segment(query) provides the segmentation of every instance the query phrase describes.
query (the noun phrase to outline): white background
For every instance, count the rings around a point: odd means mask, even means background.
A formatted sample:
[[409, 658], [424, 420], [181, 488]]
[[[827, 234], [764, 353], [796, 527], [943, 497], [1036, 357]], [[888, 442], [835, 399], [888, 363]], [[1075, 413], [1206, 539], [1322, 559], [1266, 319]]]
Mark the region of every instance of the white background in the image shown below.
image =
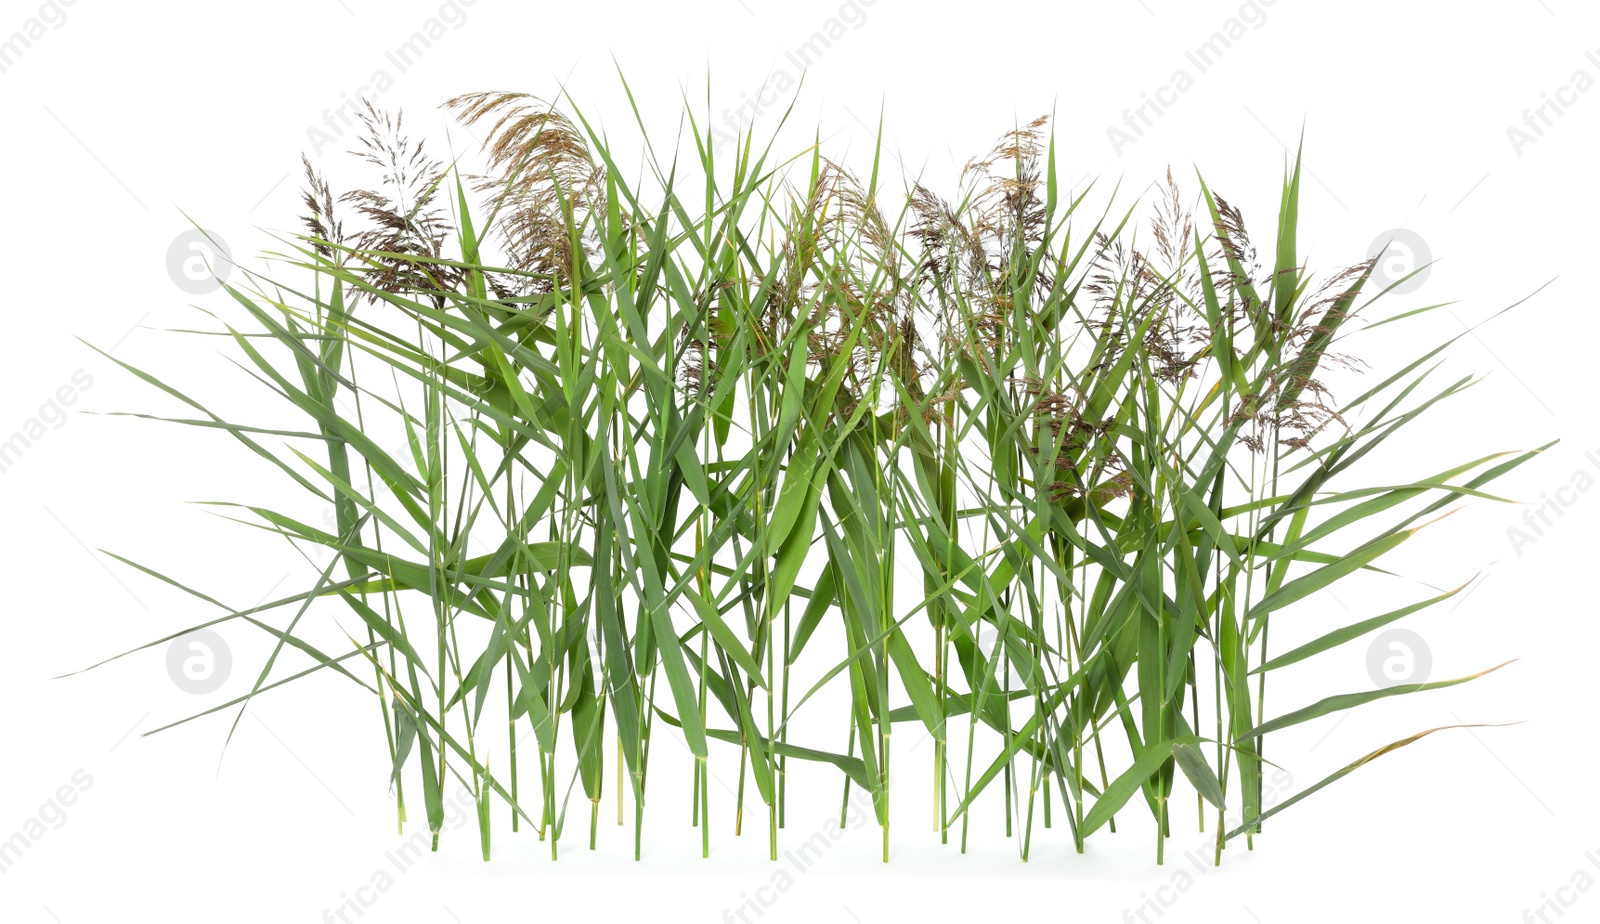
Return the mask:
[[[670, 146], [686, 98], [715, 117], [799, 69], [787, 55], [841, 13], [838, 2], [528, 3], [482, 0], [444, 11], [456, 24], [403, 74], [384, 56], [442, 10], [435, 0], [285, 0], [271, 4], [79, 0], [0, 75], [7, 195], [0, 220], [5, 336], [0, 436], [44, 415], [55, 424], [1, 475], [6, 636], [0, 654], [5, 743], [0, 761], [0, 839], [47, 812], [46, 832], [0, 879], [0, 921], [319, 921], [367, 883], [397, 843], [376, 708], [345, 684], [317, 680], [263, 696], [224, 749], [231, 712], [145, 738], [141, 733], [248, 690], [265, 648], [232, 628], [233, 676], [219, 693], [193, 697], [167, 679], [163, 645], [74, 678], [50, 679], [220, 613], [92, 550], [126, 553], [241, 608], [307, 574], [285, 546], [185, 502], [291, 497], [227, 437], [83, 411], [173, 411], [172, 404], [75, 338], [172, 377], [228, 412], [267, 407], [255, 386], [202, 341], [164, 330], [212, 325], [190, 305], [226, 312], [225, 296], [185, 294], [167, 273], [167, 247], [193, 220], [220, 233], [244, 263], [298, 223], [299, 154], [315, 146], [307, 131], [384, 68], [395, 83], [377, 98], [445, 151], [477, 143], [434, 107], [472, 89], [567, 90], [620, 144], [634, 133], [616, 67], [626, 73], [657, 142]], [[1062, 171], [1127, 205], [1169, 166], [1191, 194], [1196, 168], [1269, 240], [1285, 153], [1304, 129], [1307, 167], [1300, 242], [1314, 271], [1355, 263], [1390, 228], [1420, 234], [1438, 261], [1418, 290], [1392, 299], [1384, 314], [1444, 301], [1454, 305], [1370, 337], [1369, 379], [1553, 280], [1537, 297], [1458, 342], [1436, 378], [1487, 377], [1363, 472], [1367, 484], [1398, 483], [1492, 451], [1564, 442], [1496, 487], [1531, 504], [1600, 472], [1594, 408], [1599, 88], [1567, 93], [1579, 69], [1600, 80], [1600, 12], [1577, 0], [1466, 4], [1279, 0], [1244, 10], [1248, 30], [1203, 74], [1185, 57], [1242, 10], [1233, 0], [953, 4], [862, 0], [842, 35], [808, 68], [786, 154], [820, 133], [827, 150], [865, 172], [881, 109], [890, 178], [909, 171], [950, 192], [961, 164], [1018, 122], [1054, 111]], [[1155, 868], [1143, 829], [1095, 837], [1078, 857], [1062, 829], [1038, 833], [1029, 864], [1001, 834], [998, 803], [976, 812], [970, 854], [939, 846], [917, 788], [931, 755], [897, 743], [910, 793], [896, 801], [894, 862], [877, 863], [878, 830], [864, 823], [750, 921], [1008, 918], [1252, 922], [1561, 920], [1600, 920], [1600, 849], [1594, 786], [1595, 558], [1600, 492], [1561, 492], [1559, 519], [1530, 545], [1511, 541], [1526, 508], [1477, 501], [1410, 541], [1390, 566], [1406, 577], [1360, 598], [1313, 598], [1293, 611], [1299, 639], [1482, 574], [1473, 591], [1416, 619], [1438, 679], [1522, 659], [1479, 683], [1387, 702], [1275, 736], [1272, 753], [1300, 786], [1405, 733], [1460, 721], [1523, 724], [1441, 734], [1375, 763], [1273, 820], [1253, 853], [1231, 848], [1221, 869], [1203, 871], [1184, 860], [1194, 817], [1179, 810], [1170, 865]], [[495, 862], [481, 864], [469, 822], [353, 920], [480, 923], [550, 914], [612, 920], [721, 921], [771, 880], [761, 819], [733, 839], [728, 796], [714, 783], [713, 860], [701, 861], [682, 785], [667, 771], [638, 865], [626, 830], [603, 825], [599, 852], [585, 850], [586, 818], [573, 822], [556, 865], [533, 834], [497, 827]], [[1272, 687], [1269, 712], [1369, 686], [1364, 639]], [[815, 833], [838, 804], [837, 774], [796, 770], [785, 847]], [[1115, 148], [1106, 131], [1185, 68], [1195, 81], [1133, 144]], [[1549, 97], [1572, 100], [1534, 142], [1515, 146], [1507, 132]], [[81, 769], [92, 783], [61, 816], [41, 807]], [[0, 38], [41, 12], [35, 1], [4, 0]], [[90, 380], [63, 415], [41, 410], [80, 369]], [[318, 156], [338, 188], [346, 138]], [[689, 762], [663, 741], [663, 767]]]

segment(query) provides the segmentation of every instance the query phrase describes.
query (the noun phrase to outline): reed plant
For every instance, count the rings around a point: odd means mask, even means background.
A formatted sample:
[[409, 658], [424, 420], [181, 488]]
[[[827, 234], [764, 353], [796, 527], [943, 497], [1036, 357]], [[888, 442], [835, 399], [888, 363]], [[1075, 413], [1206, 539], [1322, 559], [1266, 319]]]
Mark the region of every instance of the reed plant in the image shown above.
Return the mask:
[[[629, 183], [602, 135], [577, 108], [501, 92], [461, 95], [446, 107], [487, 139], [480, 153], [448, 163], [433, 158], [399, 120], [368, 107], [358, 154], [379, 180], [343, 195], [306, 163], [304, 234], [284, 236], [269, 273], [242, 273], [215, 328], [253, 382], [276, 396], [299, 425], [230, 422], [153, 373], [107, 358], [191, 410], [173, 421], [222, 433], [271, 465], [330, 519], [252, 504], [248, 483], [222, 513], [283, 537], [326, 565], [295, 593], [208, 621], [266, 633], [274, 647], [245, 694], [199, 713], [241, 716], [255, 697], [312, 675], [336, 674], [376, 707], [388, 750], [374, 783], [395, 787], [401, 826], [419, 798], [436, 846], [452, 778], [474, 793], [485, 860], [496, 815], [537, 830], [555, 858], [575, 791], [594, 848], [602, 796], [614, 779], [618, 824], [630, 805], [635, 858], [644, 824], [691, 821], [708, 856], [713, 824], [764, 828], [771, 857], [779, 853], [792, 762], [823, 764], [869, 795], [890, 857], [890, 768], [930, 775], [934, 835], [965, 850], [975, 801], [997, 797], [1024, 860], [1040, 827], [1064, 829], [1076, 848], [1127, 813], [1150, 813], [1159, 863], [1181, 796], [1212, 818], [1216, 855], [1277, 813], [1434, 728], [1378, 749], [1269, 808], [1262, 798], [1268, 734], [1379, 700], [1454, 685], [1480, 675], [1350, 692], [1267, 710], [1272, 675], [1459, 594], [1430, 592], [1286, 650], [1269, 630], [1320, 592], [1364, 572], [1463, 499], [1499, 500], [1484, 488], [1543, 449], [1425, 462], [1411, 482], [1365, 484], [1347, 470], [1475, 380], [1433, 381], [1446, 340], [1393, 371], [1354, 376], [1347, 338], [1429, 309], [1374, 319], [1372, 261], [1318, 274], [1301, 262], [1299, 156], [1286, 165], [1276, 222], [1259, 256], [1240, 210], [1197, 176], [1187, 196], [1171, 175], [1123, 213], [1063, 190], [1046, 119], [1018, 126], [965, 168], [949, 196], [885, 172], [877, 150], [864, 180], [813, 145], [788, 158], [750, 132], [726, 155], [690, 111], [691, 157], [663, 162], [647, 147], [640, 181]], [[693, 760], [691, 793], [647, 790], [652, 762]], [[733, 804], [714, 818], [711, 763], [738, 777]], [[795, 720], [821, 709], [835, 731], [803, 740]], [[931, 754], [897, 745], [896, 729], [932, 738]], [[1372, 384], [1351, 398], [1331, 394], [1332, 378]], [[211, 601], [150, 564], [126, 564]], [[330, 619], [340, 644], [313, 644]], [[693, 758], [655, 744], [679, 736]]]

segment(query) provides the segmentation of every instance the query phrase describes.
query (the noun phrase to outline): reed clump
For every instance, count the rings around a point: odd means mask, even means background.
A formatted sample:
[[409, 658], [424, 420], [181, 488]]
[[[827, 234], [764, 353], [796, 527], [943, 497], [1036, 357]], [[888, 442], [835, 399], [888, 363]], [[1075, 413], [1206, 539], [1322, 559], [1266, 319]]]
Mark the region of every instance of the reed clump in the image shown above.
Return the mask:
[[[876, 156], [864, 180], [813, 147], [783, 160], [751, 135], [726, 159], [690, 118], [695, 155], [630, 184], [586, 120], [523, 93], [461, 95], [445, 105], [487, 139], [473, 166], [433, 159], [397, 119], [369, 107], [358, 155], [382, 179], [342, 195], [306, 163], [305, 234], [288, 240], [274, 272], [226, 286], [233, 312], [223, 333], [256, 381], [280, 397], [301, 428], [224, 421], [153, 374], [119, 363], [258, 456], [306, 492], [307, 509], [332, 509], [331, 523], [235, 500], [227, 513], [327, 556], [314, 582], [285, 597], [217, 619], [269, 634], [275, 650], [247, 694], [201, 713], [242, 712], [254, 697], [310, 674], [336, 673], [378, 706], [402, 823], [419, 795], [436, 844], [450, 778], [476, 795], [485, 860], [496, 805], [558, 848], [574, 784], [588, 801], [591, 848], [612, 765], [619, 823], [630, 804], [636, 857], [648, 806], [678, 820], [682, 800], [710, 854], [710, 761], [738, 774], [734, 824], [762, 823], [776, 859], [792, 761], [822, 763], [870, 794], [889, 858], [890, 763], [931, 760], [934, 832], [965, 847], [974, 800], [996, 796], [1026, 860], [1038, 820], [1083, 844], [1123, 813], [1150, 813], [1158, 862], [1183, 791], [1214, 821], [1216, 854], [1281, 810], [1431, 729], [1369, 754], [1270, 808], [1262, 804], [1268, 733], [1385, 698], [1450, 686], [1471, 677], [1344, 693], [1268, 717], [1265, 686], [1273, 674], [1459, 593], [1409, 599], [1287, 651], [1269, 646], [1271, 623], [1319, 591], [1363, 573], [1433, 520], [1541, 450], [1437, 462], [1410, 484], [1353, 484], [1356, 462], [1474, 381], [1429, 382], [1444, 342], [1350, 398], [1332, 393], [1354, 331], [1373, 329], [1371, 262], [1319, 274], [1300, 263], [1299, 158], [1286, 168], [1276, 225], [1259, 255], [1241, 212], [1199, 178], [1188, 196], [1169, 173], [1153, 200], [1118, 216], [1063, 194], [1045, 119], [1019, 126], [965, 168], [948, 198], [917, 181], [889, 193]], [[681, 736], [694, 760], [692, 793], [647, 792], [650, 764], [688, 758], [653, 746], [662, 734]], [[797, 740], [792, 720], [824, 707], [838, 726], [828, 740]], [[895, 726], [923, 729], [935, 746], [915, 756], [892, 745]], [[341, 627], [336, 647], [313, 642], [329, 619]]]

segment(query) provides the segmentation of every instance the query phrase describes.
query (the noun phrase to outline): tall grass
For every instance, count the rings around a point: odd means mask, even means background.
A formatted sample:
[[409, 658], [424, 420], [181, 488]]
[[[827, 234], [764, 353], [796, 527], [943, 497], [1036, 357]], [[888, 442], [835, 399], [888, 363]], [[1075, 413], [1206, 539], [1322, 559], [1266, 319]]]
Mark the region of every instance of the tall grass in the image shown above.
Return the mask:
[[[377, 705], [402, 826], [419, 796], [436, 845], [450, 778], [477, 795], [483, 857], [489, 859], [495, 805], [559, 850], [573, 791], [589, 801], [588, 846], [595, 847], [602, 792], [615, 780], [619, 825], [631, 804], [634, 856], [645, 823], [681, 823], [684, 804], [708, 856], [713, 825], [759, 826], [777, 858], [791, 761], [819, 762], [870, 794], [889, 858], [891, 773], [917, 757], [892, 733], [920, 727], [931, 739], [932, 829], [966, 849], [974, 801], [997, 796], [1024, 860], [1040, 827], [1065, 828], [1076, 848], [1125, 813], [1151, 814], [1159, 863], [1183, 792], [1213, 821], [1216, 854], [1281, 810], [1434, 728], [1370, 753], [1269, 809], [1262, 803], [1268, 733], [1392, 696], [1446, 687], [1471, 677], [1352, 692], [1267, 710], [1270, 676], [1459, 593], [1412, 599], [1287, 651], [1271, 645], [1274, 619], [1377, 562], [1447, 510], [1540, 451], [1428, 462], [1413, 482], [1366, 486], [1344, 473], [1402, 428], [1474, 383], [1430, 379], [1446, 340], [1354, 397], [1337, 401], [1325, 384], [1355, 329], [1373, 330], [1371, 262], [1316, 275], [1297, 252], [1301, 164], [1287, 165], [1276, 224], [1259, 259], [1240, 211], [1199, 179], [1187, 197], [1169, 174], [1153, 200], [1115, 214], [1063, 193], [1044, 119], [1008, 131], [945, 198], [915, 181], [893, 193], [876, 156], [864, 182], [813, 146], [786, 160], [751, 135], [726, 159], [689, 115], [695, 158], [649, 165], [648, 179], [630, 185], [594, 127], [528, 95], [482, 92], [446, 104], [489, 138], [475, 168], [433, 160], [396, 120], [369, 108], [360, 153], [381, 180], [340, 196], [307, 163], [304, 236], [286, 240], [275, 272], [224, 287], [236, 306], [222, 330], [247, 373], [303, 422], [296, 427], [226, 421], [149, 372], [112, 360], [195, 412], [177, 421], [226, 433], [334, 513], [332, 527], [240, 499], [226, 513], [332, 557], [303, 591], [208, 622], [244, 621], [272, 637], [274, 649], [245, 695], [201, 713], [243, 713], [255, 696], [313, 674], [337, 673]], [[692, 793], [647, 791], [651, 764], [686, 758], [655, 743], [679, 735], [693, 756]], [[711, 762], [739, 778], [729, 816], [712, 813]], [[839, 705], [826, 740], [794, 734], [796, 717]], [[323, 651], [305, 630], [332, 618], [348, 641]]]

